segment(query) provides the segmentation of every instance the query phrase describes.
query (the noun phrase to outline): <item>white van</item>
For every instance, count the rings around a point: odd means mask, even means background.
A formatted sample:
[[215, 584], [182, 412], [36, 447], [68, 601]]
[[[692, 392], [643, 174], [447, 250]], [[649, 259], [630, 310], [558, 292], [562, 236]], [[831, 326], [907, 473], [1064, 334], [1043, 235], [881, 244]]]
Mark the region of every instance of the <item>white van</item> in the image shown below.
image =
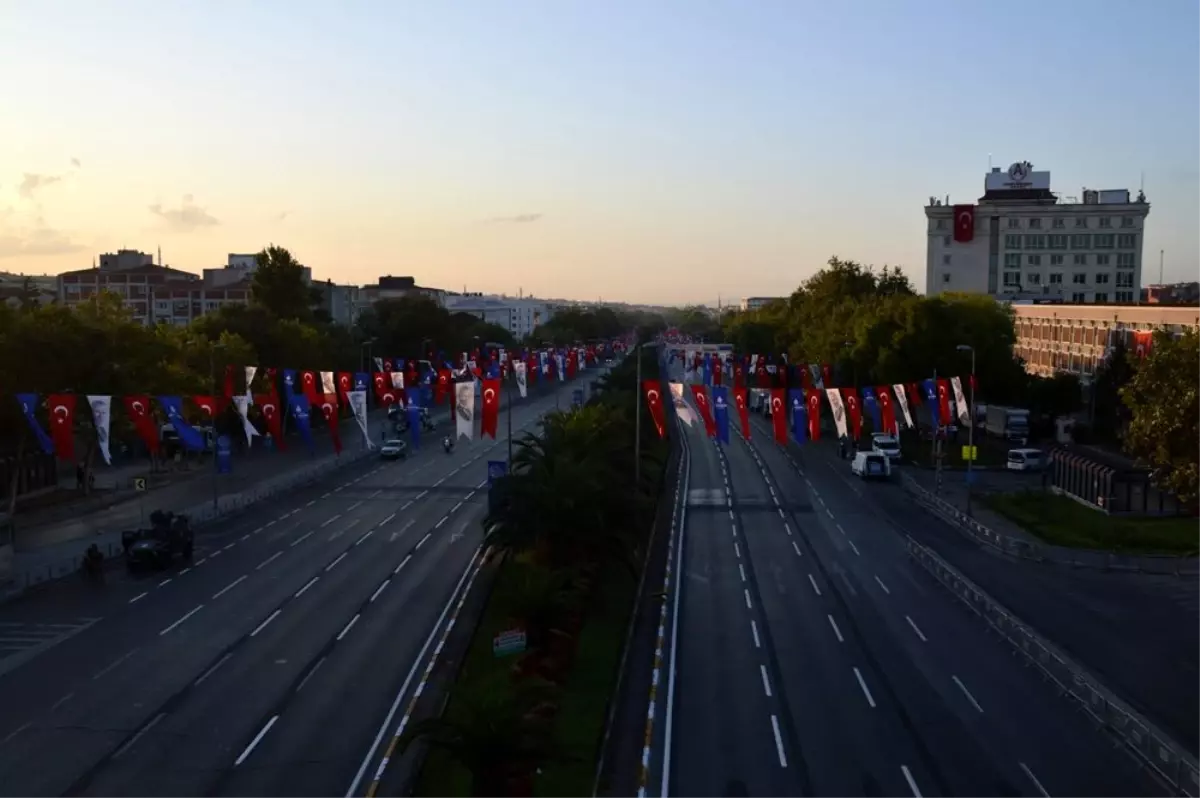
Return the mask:
[[1041, 470], [1044, 464], [1044, 456], [1040, 450], [1029, 448], [1010, 449], [1007, 456], [1006, 469], [1016, 471], [1036, 471]]
[[857, 451], [851, 464], [852, 474], [864, 479], [886, 479], [890, 477], [891, 467], [888, 457], [880, 452], [872, 451]]

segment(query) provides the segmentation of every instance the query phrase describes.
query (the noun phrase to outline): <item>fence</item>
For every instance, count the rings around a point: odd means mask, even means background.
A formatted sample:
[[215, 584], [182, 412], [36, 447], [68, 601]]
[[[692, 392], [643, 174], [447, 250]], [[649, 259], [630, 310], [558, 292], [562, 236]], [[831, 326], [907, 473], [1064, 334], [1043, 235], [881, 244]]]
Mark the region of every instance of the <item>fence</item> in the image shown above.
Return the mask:
[[1185, 795], [1200, 796], [1200, 771], [1193, 756], [1123, 702], [1088, 673], [929, 549], [908, 536], [906, 543], [909, 556], [926, 570], [1000, 634], [1031, 664], [1035, 666], [1064, 693], [1076, 701], [1100, 725], [1119, 739], [1148, 767]]
[[1196, 557], [1182, 556], [1124, 555], [1098, 550], [1076, 549], [1042, 544], [998, 533], [922, 487], [906, 474], [901, 474], [901, 483], [918, 501], [974, 540], [993, 550], [1011, 557], [1072, 567], [1181, 576], [1197, 574], [1200, 570], [1200, 562]]

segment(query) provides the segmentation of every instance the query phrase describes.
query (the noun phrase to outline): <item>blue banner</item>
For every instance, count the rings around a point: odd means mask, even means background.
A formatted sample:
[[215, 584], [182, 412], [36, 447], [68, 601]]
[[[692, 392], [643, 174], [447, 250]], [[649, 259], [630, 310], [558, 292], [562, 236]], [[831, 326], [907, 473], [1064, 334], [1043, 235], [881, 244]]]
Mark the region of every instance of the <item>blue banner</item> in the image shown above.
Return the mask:
[[231, 438], [227, 435], [222, 434], [216, 439], [216, 465], [218, 473], [226, 474], [232, 472], [232, 447]]
[[193, 427], [185, 420], [182, 410], [182, 398], [177, 396], [159, 396], [158, 400], [184, 447], [192, 451], [205, 451], [205, 436]]
[[38, 441], [40, 447], [45, 454], [54, 454], [53, 442], [46, 431], [42, 428], [36, 417], [36, 412], [39, 402], [38, 393], [22, 393], [15, 396], [21, 405], [23, 414]]
[[297, 370], [293, 369], [284, 369], [283, 372], [284, 376], [285, 394], [286, 395], [293, 393], [297, 384]]
[[501, 461], [489, 460], [487, 463], [487, 469], [488, 487], [490, 488], [496, 480], [505, 476], [508, 472], [507, 461]]
[[714, 409], [714, 417], [718, 440], [728, 445], [730, 436], [729, 420], [728, 386], [714, 386], [711, 390]]
[[925, 403], [930, 413], [933, 426], [935, 430], [940, 426], [940, 415], [936, 384], [933, 379], [927, 379], [922, 381], [921, 385], [924, 396]]
[[301, 393], [291, 395], [288, 399], [289, 411], [303, 440], [311, 452], [315, 452], [315, 446], [311, 430], [310, 417], [311, 408], [307, 396]]
[[371, 383], [371, 378], [368, 372], [356, 372], [354, 375], [354, 379], [353, 390], [367, 390]]
[[410, 402], [407, 409], [407, 417], [414, 450], [419, 450], [420, 444], [421, 408], [416, 402]]
[[869, 412], [873, 425], [873, 430], [877, 432], [882, 431], [882, 421], [881, 410], [873, 387], [864, 387], [861, 389], [864, 408]]
[[803, 444], [807, 441], [808, 417], [806, 403], [803, 389], [789, 389], [789, 402], [791, 409], [791, 422], [793, 438], [799, 443]]

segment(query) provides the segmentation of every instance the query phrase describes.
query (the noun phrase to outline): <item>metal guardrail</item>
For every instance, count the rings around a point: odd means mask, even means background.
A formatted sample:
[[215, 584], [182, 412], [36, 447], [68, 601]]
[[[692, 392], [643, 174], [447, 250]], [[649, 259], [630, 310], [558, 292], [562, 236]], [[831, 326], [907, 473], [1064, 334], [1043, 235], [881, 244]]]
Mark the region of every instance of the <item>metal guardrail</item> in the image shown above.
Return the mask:
[[1029, 663], [1035, 666], [1068, 696], [1073, 699], [1101, 726], [1121, 740], [1145, 765], [1185, 795], [1200, 796], [1200, 768], [1191, 754], [1121, 700], [1084, 669], [1056, 648], [927, 547], [907, 536], [906, 543], [908, 555], [926, 570], [1008, 641]]
[[901, 483], [917, 500], [977, 542], [1011, 557], [1078, 568], [1181, 576], [1197, 574], [1200, 570], [1200, 563], [1195, 556], [1183, 556], [1123, 555], [1105, 551], [1072, 549], [1041, 544], [996, 532], [965, 513], [953, 504], [942, 499], [921, 486], [907, 474], [901, 474]]

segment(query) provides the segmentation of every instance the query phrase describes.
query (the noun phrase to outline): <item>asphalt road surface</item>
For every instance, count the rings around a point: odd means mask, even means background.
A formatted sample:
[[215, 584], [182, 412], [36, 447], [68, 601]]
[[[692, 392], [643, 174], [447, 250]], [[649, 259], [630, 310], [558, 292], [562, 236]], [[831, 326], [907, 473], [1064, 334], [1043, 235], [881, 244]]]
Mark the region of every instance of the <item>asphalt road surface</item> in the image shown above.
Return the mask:
[[735, 434], [728, 447], [707, 440], [700, 424], [687, 431], [691, 467], [682, 555], [682, 591], [671, 694], [671, 739], [656, 767], [667, 770], [671, 795], [1159, 795], [1167, 791], [1015, 655], [906, 555], [902, 536], [865, 493], [876, 488], [828, 466], [802, 473], [770, 439], [769, 427], [756, 418], [750, 445]]
[[[436, 436], [403, 461], [366, 460], [299, 491], [258, 505], [199, 538], [193, 564], [139, 577], [111, 570], [104, 586], [68, 579], [0, 608], [0, 778], [0, 793], [11, 795], [342, 795], [372, 748], [386, 713], [450, 600], [479, 543], [486, 506], [486, 461], [507, 459], [503, 417], [498, 440], [460, 440], [453, 455], [445, 455]], [[532, 429], [539, 415], [555, 407], [554, 396], [518, 403], [513, 416], [514, 435]]]

